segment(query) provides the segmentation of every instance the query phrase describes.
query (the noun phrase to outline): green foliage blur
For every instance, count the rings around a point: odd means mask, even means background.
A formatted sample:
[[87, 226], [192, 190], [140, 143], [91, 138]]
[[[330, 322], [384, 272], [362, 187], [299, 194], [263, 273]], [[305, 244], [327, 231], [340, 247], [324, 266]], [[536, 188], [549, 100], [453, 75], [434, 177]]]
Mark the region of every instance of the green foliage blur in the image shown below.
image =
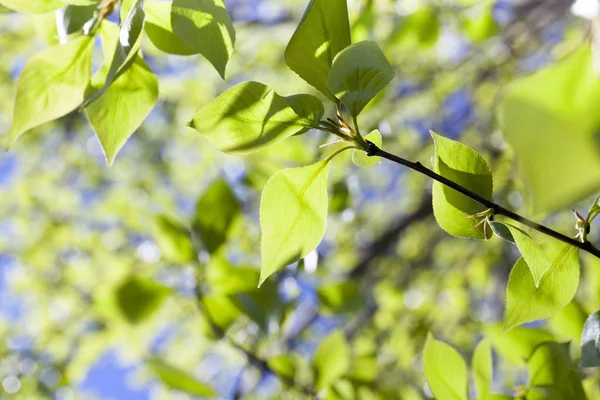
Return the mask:
[[[531, 399], [575, 400], [600, 398], [600, 321], [600, 259], [500, 217], [495, 221], [480, 205], [422, 175], [356, 149], [332, 157], [331, 135], [313, 128], [325, 117], [336, 117], [336, 98], [369, 141], [389, 152], [417, 162], [503, 206], [570, 236], [599, 243], [598, 224], [590, 224], [600, 212], [600, 132], [597, 20], [582, 18], [569, 1], [379, 0], [191, 0], [157, 1], [123, 0], [101, 23], [96, 16], [111, 0], [0, 0], [0, 141], [11, 149], [0, 154], [0, 394], [1, 399], [190, 399], [197, 398], [248, 399], [404, 400]], [[332, 45], [309, 60], [301, 55], [321, 46], [320, 31], [332, 29]], [[374, 75], [367, 85], [357, 78], [365, 68]], [[98, 31], [95, 37], [79, 35], [90, 26]], [[588, 216], [574, 221], [572, 208]], [[112, 371], [120, 378], [100, 380]], [[108, 367], [101, 361], [116, 355]]]

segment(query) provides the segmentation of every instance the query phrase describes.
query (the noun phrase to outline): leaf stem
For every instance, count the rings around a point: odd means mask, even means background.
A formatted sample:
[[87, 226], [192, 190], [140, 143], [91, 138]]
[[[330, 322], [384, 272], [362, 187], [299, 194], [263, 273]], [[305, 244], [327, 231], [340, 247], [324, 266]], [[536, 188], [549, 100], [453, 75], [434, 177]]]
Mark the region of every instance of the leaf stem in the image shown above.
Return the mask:
[[543, 225], [530, 220], [491, 201], [449, 179], [442, 176], [424, 166], [419, 162], [413, 162], [387, 152], [377, 147], [376, 145], [369, 141], [369, 147], [366, 153], [369, 156], [378, 156], [407, 167], [449, 187], [489, 209], [492, 209], [494, 214], [504, 216], [531, 228], [539, 232], [576, 247], [597, 257], [600, 258], [600, 250], [588, 241], [583, 243], [573, 238], [569, 237]]

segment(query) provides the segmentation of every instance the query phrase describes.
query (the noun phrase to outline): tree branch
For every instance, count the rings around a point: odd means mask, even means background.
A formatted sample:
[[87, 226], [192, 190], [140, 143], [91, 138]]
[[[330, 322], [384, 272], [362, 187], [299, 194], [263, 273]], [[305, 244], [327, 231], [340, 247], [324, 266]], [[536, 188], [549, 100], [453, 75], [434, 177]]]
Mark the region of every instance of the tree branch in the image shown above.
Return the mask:
[[420, 162], [412, 162], [378, 148], [375, 144], [369, 141], [369, 147], [367, 153], [368, 156], [378, 156], [407, 167], [424, 175], [453, 189], [489, 209], [492, 209], [494, 215], [501, 215], [511, 219], [529, 227], [539, 232], [576, 247], [593, 255], [600, 258], [600, 250], [588, 241], [582, 242], [567, 236], [543, 225], [537, 223], [515, 213], [503, 207], [492, 201], [487, 199], [423, 166]]

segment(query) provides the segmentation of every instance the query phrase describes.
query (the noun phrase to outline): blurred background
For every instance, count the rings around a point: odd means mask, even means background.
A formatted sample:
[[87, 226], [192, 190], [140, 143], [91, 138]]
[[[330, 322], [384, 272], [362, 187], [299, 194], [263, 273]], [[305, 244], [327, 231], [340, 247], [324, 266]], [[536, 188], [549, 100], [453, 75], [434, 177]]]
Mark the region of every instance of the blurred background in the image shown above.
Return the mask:
[[[237, 44], [224, 82], [204, 58], [165, 55], [145, 39], [143, 56], [160, 80], [160, 101], [109, 169], [98, 140], [82, 114], [74, 113], [25, 134], [9, 152], [0, 152], [0, 378], [2, 398], [37, 399], [188, 399], [200, 397], [205, 383], [222, 399], [308, 398], [290, 388], [270, 370], [294, 365], [298, 382], [310, 382], [312, 358], [325, 337], [340, 328], [351, 346], [354, 361], [337, 398], [424, 400], [432, 396], [425, 383], [420, 355], [428, 331], [453, 344], [468, 359], [481, 336], [502, 330], [506, 281], [519, 252], [499, 239], [485, 242], [455, 239], [438, 228], [431, 211], [431, 184], [426, 178], [385, 161], [369, 169], [359, 169], [345, 156], [335, 160], [330, 177], [330, 215], [325, 239], [314, 253], [269, 280], [259, 291], [256, 287], [260, 262], [258, 214], [260, 192], [267, 179], [280, 168], [309, 164], [323, 156], [320, 146], [330, 138], [312, 131], [245, 158], [223, 155], [185, 124], [196, 111], [232, 85], [248, 79], [264, 82], [282, 96], [315, 91], [285, 66], [283, 52], [308, 3], [296, 0], [225, 0], [237, 31]], [[570, 207], [552, 212], [535, 212], [515, 154], [507, 145], [496, 118], [496, 107], [503, 85], [539, 70], [584, 45], [596, 3], [561, 0], [483, 1], [465, 0], [348, 0], [353, 41], [376, 40], [396, 70], [396, 78], [360, 117], [363, 130], [380, 129], [385, 150], [428, 165], [434, 150], [428, 130], [459, 140], [480, 152], [492, 166], [497, 202], [574, 236]], [[4, 11], [0, 18], [0, 140], [7, 140], [17, 79], [28, 59], [55, 39], [48, 33], [55, 15], [26, 15]], [[600, 262], [584, 257], [583, 275], [576, 300], [555, 318], [528, 327], [556, 339], [578, 341], [585, 316], [600, 306]], [[493, 390], [511, 395], [528, 375], [517, 362], [497, 364]], [[197, 225], [226, 223], [227, 235], [214, 248], [196, 239]], [[597, 376], [589, 375], [584, 382], [590, 399], [600, 395]], [[585, 211], [590, 203], [575, 197], [569, 204]], [[248, 353], [267, 361], [278, 357], [268, 369]], [[182, 380], [190, 379], [191, 390], [181, 390]]]

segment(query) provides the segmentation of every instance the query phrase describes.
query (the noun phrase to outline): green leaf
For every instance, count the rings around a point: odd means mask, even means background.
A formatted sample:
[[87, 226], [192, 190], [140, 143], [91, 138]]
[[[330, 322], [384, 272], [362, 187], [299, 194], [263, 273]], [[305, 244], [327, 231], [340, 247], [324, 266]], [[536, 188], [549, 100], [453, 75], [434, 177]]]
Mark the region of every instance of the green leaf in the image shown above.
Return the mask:
[[541, 247], [537, 245], [533, 239], [524, 231], [512, 225], [495, 222], [493, 225], [495, 230], [499, 229], [498, 225], [503, 225], [510, 233], [510, 238], [506, 239], [515, 244], [518, 248], [523, 258], [530, 270], [536, 287], [538, 287], [544, 274], [549, 268], [551, 264], [551, 261]]
[[592, 58], [589, 46], [582, 47], [562, 61], [516, 81], [508, 87], [499, 105], [499, 121], [504, 136], [518, 158], [520, 172], [533, 197], [533, 204], [536, 211], [555, 211], [565, 208], [590, 195], [600, 187], [600, 149], [597, 144], [600, 137], [600, 115], [597, 111], [597, 106], [600, 101], [600, 77], [593, 71]]
[[235, 154], [248, 154], [263, 149], [281, 141], [296, 133], [306, 126], [284, 99], [266, 86], [260, 83], [251, 81], [239, 84], [231, 88], [200, 110], [189, 124], [193, 128], [205, 136], [215, 147], [224, 152]]
[[198, 54], [200, 51], [187, 43], [183, 38], [179, 38], [174, 32], [172, 23], [171, 12], [173, 3], [161, 1], [148, 1], [145, 8], [146, 14], [146, 23], [144, 28], [148, 37], [158, 49], [166, 53], [180, 55], [189, 55]]
[[[276, 282], [267, 282], [259, 289], [255, 288], [247, 292], [239, 293], [229, 296], [238, 309], [256, 323], [263, 332], [269, 332], [269, 322], [274, 319], [278, 320], [281, 316], [284, 305], [281, 300]], [[255, 284], [256, 280], [251, 281]]]
[[[380, 157], [376, 156], [372, 157], [368, 156], [365, 151], [357, 149], [353, 151], [352, 159], [355, 165], [360, 167], [367, 168], [374, 166], [380, 162]], [[381, 134], [379, 130], [375, 130], [370, 133], [364, 137], [364, 139], [371, 142], [381, 149], [382, 146], [382, 138]]]
[[119, 286], [116, 293], [116, 298], [120, 311], [127, 321], [133, 324], [138, 324], [146, 320], [154, 314], [160, 307], [167, 296], [171, 293], [170, 289], [151, 280], [135, 277], [130, 277]]
[[517, 365], [521, 365], [525, 360], [529, 359], [535, 348], [541, 343], [554, 340], [554, 336], [548, 332], [544, 330], [522, 327], [516, 327], [507, 332], [503, 332], [501, 325], [488, 330], [491, 334], [490, 338], [495, 349], [503, 359], [505, 359], [511, 363]]
[[580, 367], [587, 368], [591, 368], [600, 367], [600, 312], [597, 311], [593, 313], [587, 318], [581, 336], [581, 352]]
[[350, 29], [346, 0], [311, 0], [299, 25], [292, 37], [285, 51], [285, 58], [287, 65], [303, 79], [324, 94], [332, 101], [337, 102], [336, 98], [327, 86], [327, 78], [335, 57], [338, 53], [351, 44]]
[[64, 6], [63, 2], [59, 0], [0, 0], [0, 4], [12, 10], [18, 11], [26, 13], [44, 13], [53, 11]]
[[173, 0], [171, 14], [171, 24], [174, 34], [197, 53], [201, 53], [215, 68], [224, 79], [226, 66], [233, 51], [235, 40], [235, 32], [234, 27], [223, 0]]
[[62, 45], [54, 46], [46, 49], [32, 57], [26, 65], [19, 79], [14, 109], [13, 122], [10, 133], [10, 146], [25, 132], [44, 123], [54, 120], [63, 116], [74, 110], [83, 102], [85, 91], [90, 81], [91, 71], [91, 62], [93, 51], [93, 40], [89, 37], [80, 37]]
[[154, 239], [161, 252], [162, 257], [169, 262], [176, 263], [184, 263], [192, 261], [196, 259], [196, 257], [190, 237], [190, 232], [175, 220], [165, 215], [155, 217], [152, 229]]
[[268, 364], [270, 368], [278, 374], [292, 380], [295, 378], [296, 370], [296, 366], [295, 359], [290, 355], [285, 354], [281, 354], [268, 359]]
[[240, 215], [241, 211], [238, 201], [225, 180], [221, 178], [215, 181], [198, 201], [196, 207], [196, 213], [193, 228], [200, 236], [206, 249], [210, 253], [215, 253], [225, 242], [228, 237], [230, 229], [235, 219]]
[[307, 127], [313, 126], [321, 120], [325, 112], [323, 104], [319, 99], [314, 96], [307, 94], [299, 94], [290, 96], [283, 98], [286, 102], [300, 118]]
[[371, 41], [365, 41], [351, 45], [340, 52], [335, 58], [328, 76], [327, 84], [329, 89], [337, 96], [348, 109], [351, 115], [356, 117], [375, 96], [392, 81], [395, 75], [394, 70], [377, 44]]
[[[138, 53], [131, 65], [106, 89], [98, 99], [85, 108], [87, 116], [103, 147], [109, 165], [112, 165], [117, 154], [131, 135], [136, 131], [153, 108], [158, 98], [158, 80]], [[115, 53], [119, 39], [119, 31], [116, 25], [105, 22], [102, 24], [100, 32], [102, 37], [105, 57], [105, 63], [103, 67], [92, 79], [92, 91], [101, 91], [108, 77], [109, 71], [113, 61], [110, 57]]]
[[493, 364], [490, 339], [482, 339], [475, 349], [473, 356], [472, 363], [473, 376], [478, 397], [478, 399], [483, 400], [488, 399], [493, 377]]
[[315, 354], [313, 364], [316, 374], [316, 389], [320, 390], [334, 383], [340, 378], [349, 370], [351, 361], [350, 356], [350, 349], [342, 331], [336, 330], [321, 342]]
[[[105, 93], [115, 80], [119, 78], [124, 72], [128, 70], [137, 59], [137, 56], [141, 46], [145, 21], [144, 0], [133, 0], [133, 2], [120, 26], [119, 38], [103, 85], [96, 84], [99, 88], [87, 95], [83, 107], [86, 107]], [[121, 5], [122, 9], [125, 6]]]
[[447, 400], [468, 400], [467, 390], [468, 380], [466, 363], [458, 352], [454, 348], [443, 342], [435, 340], [431, 334], [428, 334], [423, 353], [423, 359], [425, 374], [428, 384], [436, 398]]
[[577, 247], [553, 242], [543, 248], [551, 261], [551, 265], [540, 281], [539, 286], [535, 286], [530, 270], [523, 258], [518, 259], [510, 274], [507, 289], [507, 300], [505, 330], [508, 330], [520, 324], [550, 317], [556, 314], [570, 302], [574, 296], [579, 282], [579, 259]]
[[576, 400], [585, 400], [586, 396], [581, 385], [581, 380], [575, 367], [574, 367], [569, 354], [569, 343], [563, 343], [549, 342], [544, 343], [537, 347], [528, 362], [531, 389], [527, 395], [527, 399], [538, 400], [559, 400], [563, 399]]
[[439, 37], [440, 27], [440, 17], [438, 12], [431, 7], [424, 6], [406, 17], [395, 35], [394, 40], [402, 44], [416, 45], [419, 47], [430, 47], [436, 44]]
[[[443, 137], [431, 132], [435, 145], [435, 151], [434, 168], [437, 173], [474, 192], [487, 199], [492, 200], [493, 182], [491, 171], [486, 161], [476, 152], [470, 148], [458, 142]], [[478, 222], [477, 218], [465, 218], [474, 214], [485, 211], [485, 207], [450, 188], [438, 182], [433, 183], [433, 206], [435, 218], [442, 229], [455, 236], [467, 238], [484, 239], [483, 224], [474, 229]], [[489, 237], [492, 232], [488, 232]]]
[[94, 5], [98, 4], [101, 0], [60, 0], [64, 3], [65, 3], [78, 6], [87, 6]]
[[170, 388], [198, 396], [205, 396], [212, 397], [217, 395], [215, 391], [208, 385], [200, 382], [191, 375], [179, 369], [172, 366], [157, 358], [151, 358], [148, 362], [148, 364], [151, 369], [164, 384]]
[[278, 172], [271, 177], [265, 186], [262, 194], [260, 208], [260, 224], [262, 233], [261, 246], [261, 256], [262, 260], [259, 286], [272, 274], [278, 270], [306, 256], [317, 247], [324, 235], [326, 226], [328, 198], [327, 183], [329, 161], [325, 160], [305, 167], [285, 169]]
[[577, 300], [573, 300], [558, 313], [548, 320], [548, 325], [551, 330], [557, 337], [572, 341], [575, 345], [580, 345], [580, 337], [583, 330], [586, 319], [588, 316], [586, 312]]

